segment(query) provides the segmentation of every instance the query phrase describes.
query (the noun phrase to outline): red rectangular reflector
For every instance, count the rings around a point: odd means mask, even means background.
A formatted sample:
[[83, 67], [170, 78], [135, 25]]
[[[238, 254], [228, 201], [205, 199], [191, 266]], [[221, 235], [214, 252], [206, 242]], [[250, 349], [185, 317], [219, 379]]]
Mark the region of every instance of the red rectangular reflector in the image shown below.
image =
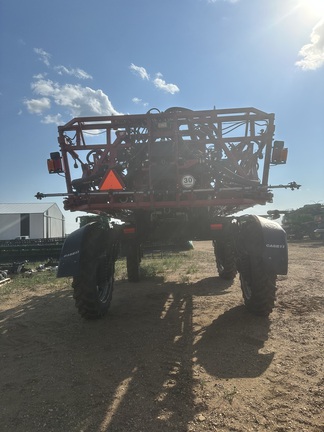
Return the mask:
[[210, 224], [210, 229], [214, 231], [215, 230], [222, 230], [223, 226], [222, 224]]
[[123, 230], [124, 234], [134, 234], [136, 232], [135, 228], [129, 227], [131, 228], [124, 228]]

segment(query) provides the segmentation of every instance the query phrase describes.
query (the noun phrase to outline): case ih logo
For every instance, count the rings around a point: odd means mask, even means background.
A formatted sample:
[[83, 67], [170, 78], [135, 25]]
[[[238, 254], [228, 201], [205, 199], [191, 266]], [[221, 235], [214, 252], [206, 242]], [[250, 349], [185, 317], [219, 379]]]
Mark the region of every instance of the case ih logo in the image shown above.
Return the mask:
[[266, 244], [266, 247], [269, 248], [284, 249], [285, 247], [285, 245], [281, 244], [280, 245], [276, 244]]

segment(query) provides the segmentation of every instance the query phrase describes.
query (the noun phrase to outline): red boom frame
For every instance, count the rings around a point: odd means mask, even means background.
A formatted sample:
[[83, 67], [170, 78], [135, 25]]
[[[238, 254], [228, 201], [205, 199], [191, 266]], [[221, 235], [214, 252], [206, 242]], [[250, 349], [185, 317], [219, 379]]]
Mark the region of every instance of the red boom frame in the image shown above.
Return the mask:
[[[67, 193], [50, 195], [66, 195], [64, 203], [65, 209], [96, 213], [103, 212], [112, 215], [118, 215], [139, 209], [151, 211], [161, 208], [213, 208], [214, 215], [228, 215], [255, 205], [273, 201], [268, 185], [270, 163], [285, 163], [278, 156], [278, 145], [276, 145], [276, 161], [273, 157], [274, 115], [252, 108], [193, 111], [182, 108], [171, 108], [163, 112], [152, 110], [145, 114], [75, 118], [63, 126], [58, 128], [63, 167], [56, 163], [60, 153], [52, 154], [51, 172], [65, 172]], [[109, 173], [113, 175], [114, 183], [107, 187], [102, 187]], [[78, 171], [72, 179], [71, 162]]]

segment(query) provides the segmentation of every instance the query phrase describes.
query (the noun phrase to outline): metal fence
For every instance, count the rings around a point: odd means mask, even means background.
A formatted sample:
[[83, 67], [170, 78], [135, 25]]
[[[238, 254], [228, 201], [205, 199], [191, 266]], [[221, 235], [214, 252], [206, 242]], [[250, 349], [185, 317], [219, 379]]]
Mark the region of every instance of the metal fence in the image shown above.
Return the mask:
[[58, 259], [65, 239], [63, 238], [51, 238], [49, 239], [26, 239], [4, 240], [0, 240], [0, 263], [29, 260], [27, 261], [43, 261], [49, 259]]

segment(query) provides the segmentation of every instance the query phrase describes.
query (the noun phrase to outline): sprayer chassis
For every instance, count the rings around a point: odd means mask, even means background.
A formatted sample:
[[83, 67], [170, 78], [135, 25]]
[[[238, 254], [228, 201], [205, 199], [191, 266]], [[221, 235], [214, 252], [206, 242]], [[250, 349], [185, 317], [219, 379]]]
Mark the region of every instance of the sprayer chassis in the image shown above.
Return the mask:
[[[140, 276], [141, 244], [148, 241], [170, 241], [174, 243], [189, 240], [213, 240], [218, 271], [221, 277], [232, 278], [239, 272], [245, 303], [253, 313], [269, 314], [273, 305], [276, 274], [287, 274], [287, 249], [285, 233], [277, 223], [255, 216], [233, 217], [235, 213], [258, 204], [265, 204], [272, 201], [272, 194], [268, 184], [270, 163], [274, 165], [285, 163], [287, 152], [281, 140], [273, 142], [274, 128], [274, 116], [253, 108], [194, 111], [182, 108], [171, 108], [163, 112], [151, 109], [148, 114], [76, 118], [58, 128], [60, 152], [52, 153], [47, 165], [50, 173], [65, 174], [67, 193], [37, 194], [38, 199], [47, 196], [65, 196], [64, 204], [65, 210], [80, 211], [101, 215], [100, 221], [81, 228], [68, 237], [62, 251], [58, 276], [73, 276], [76, 301], [80, 313], [87, 318], [97, 318], [107, 311], [111, 298], [114, 262], [121, 243], [126, 255], [129, 281], [138, 281]], [[96, 270], [84, 286], [84, 269], [89, 259]], [[89, 297], [88, 288], [97, 299], [89, 307], [84, 299]], [[267, 287], [268, 294], [258, 294], [258, 284]], [[117, 218], [123, 224], [111, 224], [111, 218]], [[107, 216], [110, 223], [102, 224], [102, 215]], [[95, 261], [88, 250], [96, 248]], [[96, 281], [98, 272], [107, 276]], [[96, 263], [103, 261], [99, 270]], [[72, 175], [72, 165], [77, 173]]]

